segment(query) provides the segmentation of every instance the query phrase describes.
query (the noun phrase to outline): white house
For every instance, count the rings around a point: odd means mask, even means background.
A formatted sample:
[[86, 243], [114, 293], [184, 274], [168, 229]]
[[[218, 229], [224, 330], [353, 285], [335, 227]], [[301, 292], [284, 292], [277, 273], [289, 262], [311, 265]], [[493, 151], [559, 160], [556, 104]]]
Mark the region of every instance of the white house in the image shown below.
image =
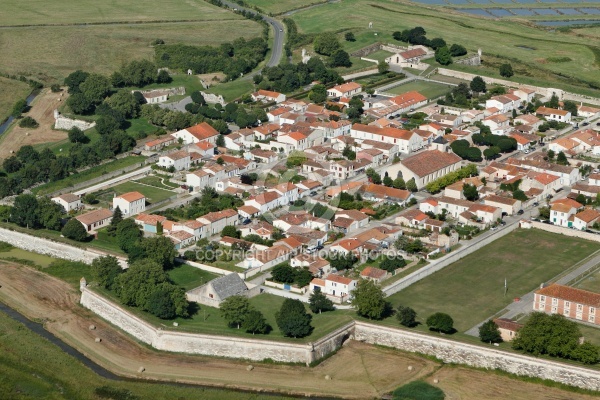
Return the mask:
[[141, 213], [145, 211], [146, 203], [146, 199], [144, 195], [138, 192], [129, 192], [113, 198], [113, 210], [118, 206], [124, 216], [132, 216]]
[[74, 217], [83, 225], [87, 232], [93, 232], [110, 224], [112, 217], [112, 212], [109, 210], [101, 208], [103, 209], [97, 209], [81, 215]]
[[212, 186], [213, 182], [211, 174], [201, 169], [186, 174], [186, 185], [193, 188], [193, 190], [198, 191], [202, 190], [205, 186]]
[[286, 101], [286, 96], [282, 93], [271, 91], [261, 89], [251, 95], [253, 101], [272, 102], [280, 103]]
[[573, 227], [574, 217], [577, 212], [582, 206], [581, 204], [574, 200], [566, 198], [556, 200], [551, 203], [550, 212], [550, 220], [553, 224], [565, 227]]
[[82, 203], [80, 197], [71, 193], [67, 193], [56, 197], [51, 198], [52, 201], [62, 206], [66, 212], [73, 210], [77, 210], [82, 207]]
[[350, 98], [357, 94], [359, 94], [362, 90], [362, 86], [355, 82], [349, 82], [339, 85], [335, 86], [332, 88], [327, 90], [327, 95], [330, 97], [346, 97]]
[[600, 213], [597, 209], [589, 208], [575, 214], [573, 222], [573, 228], [581, 230], [585, 230], [600, 220]]
[[541, 116], [549, 120], [553, 120], [559, 122], [571, 123], [571, 113], [565, 110], [561, 110], [545, 107], [539, 107], [536, 111], [536, 115]]
[[168, 100], [169, 92], [170, 91], [149, 91], [151, 92], [142, 93], [143, 96], [146, 101], [147, 104], [158, 104], [166, 102]]
[[162, 167], [167, 168], [173, 167], [176, 171], [186, 170], [190, 168], [191, 161], [191, 157], [189, 153], [183, 150], [179, 150], [181, 151], [176, 151], [169, 154], [160, 156], [157, 165]]
[[202, 141], [208, 141], [214, 144], [219, 134], [219, 132], [206, 122], [201, 123], [184, 129], [174, 133], [173, 136], [178, 139], [181, 138], [184, 144], [198, 143]]
[[357, 280], [345, 277], [335, 274], [330, 274], [324, 279], [314, 279], [311, 281], [310, 288], [312, 292], [318, 287], [321, 292], [328, 296], [332, 297], [335, 302], [339, 303], [347, 301], [352, 291], [356, 289], [357, 284]]
[[417, 133], [406, 130], [389, 127], [387, 128], [380, 128], [376, 126], [360, 124], [354, 124], [351, 129], [350, 136], [355, 139], [362, 141], [366, 140], [370, 140], [397, 145], [399, 152], [409, 154], [422, 148], [424, 145], [423, 139]]
[[521, 99], [517, 96], [510, 94], [500, 95], [492, 97], [488, 100], [486, 100], [486, 108], [494, 108], [498, 109], [501, 113], [505, 113], [511, 111], [519, 106]]
[[259, 210], [260, 214], [264, 213], [270, 210], [280, 206], [284, 205], [283, 199], [282, 199], [280, 194], [274, 191], [268, 191], [261, 194], [247, 198], [244, 202], [244, 205], [253, 207]]
[[492, 134], [497, 135], [505, 135], [510, 127], [509, 124], [510, 120], [506, 116], [502, 114], [495, 115], [489, 116], [483, 119], [482, 123], [490, 128]]
[[235, 225], [239, 219], [238, 214], [235, 210], [231, 209], [228, 209], [217, 212], [212, 212], [200, 217], [196, 218], [196, 220], [204, 224], [205, 224], [205, 232], [207, 237], [209, 237], [216, 234], [220, 234], [225, 226]]

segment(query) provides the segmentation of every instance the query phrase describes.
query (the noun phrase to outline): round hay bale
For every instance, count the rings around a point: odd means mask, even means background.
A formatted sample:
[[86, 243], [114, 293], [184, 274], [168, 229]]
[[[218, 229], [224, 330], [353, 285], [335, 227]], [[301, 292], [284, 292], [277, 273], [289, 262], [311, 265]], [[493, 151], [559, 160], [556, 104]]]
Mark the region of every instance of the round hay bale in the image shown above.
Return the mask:
[[95, 339], [95, 343], [100, 343], [101, 342], [101, 338], [97, 337]]
[[325, 375], [325, 380], [331, 380], [332, 379], [330, 375]]
[[438, 380], [437, 378], [432, 381], [436, 384], [440, 383], [439, 382], [439, 378]]
[[179, 324], [177, 322], [173, 322], [173, 326], [178, 327]]
[[412, 366], [408, 366], [408, 371], [412, 371], [413, 369], [413, 367]]
[[89, 328], [89, 330], [95, 330], [96, 329], [95, 325], [90, 325]]
[[145, 370], [146, 369], [142, 366], [140, 367], [139, 367], [137, 372], [140, 373], [144, 372]]
[[251, 365], [248, 365], [246, 368], [247, 371], [251, 371], [255, 368]]

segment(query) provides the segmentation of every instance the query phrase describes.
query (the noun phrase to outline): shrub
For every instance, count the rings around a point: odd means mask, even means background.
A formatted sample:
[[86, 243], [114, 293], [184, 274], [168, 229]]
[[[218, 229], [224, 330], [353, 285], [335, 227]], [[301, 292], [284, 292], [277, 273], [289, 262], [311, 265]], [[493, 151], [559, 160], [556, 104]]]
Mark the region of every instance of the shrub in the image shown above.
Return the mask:
[[24, 128], [35, 128], [39, 127], [39, 126], [38, 122], [34, 119], [28, 116], [20, 120], [19, 125], [19, 127]]

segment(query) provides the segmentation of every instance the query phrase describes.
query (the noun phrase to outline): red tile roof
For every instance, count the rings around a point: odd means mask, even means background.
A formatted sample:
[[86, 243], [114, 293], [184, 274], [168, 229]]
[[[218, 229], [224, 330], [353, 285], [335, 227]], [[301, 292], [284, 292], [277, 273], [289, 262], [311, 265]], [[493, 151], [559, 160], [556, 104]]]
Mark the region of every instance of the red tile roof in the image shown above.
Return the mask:
[[556, 284], [551, 284], [551, 285], [538, 290], [534, 293], [546, 296], [595, 307], [600, 307], [600, 294], [567, 286]]
[[196, 125], [185, 129], [199, 140], [205, 140], [218, 135], [218, 131], [216, 130], [206, 122], [201, 123]]
[[138, 200], [145, 199], [144, 195], [136, 191], [132, 192], [125, 193], [115, 198], [120, 198], [130, 203]]
[[507, 330], [515, 332], [522, 328], [524, 324], [521, 324], [506, 318], [498, 318], [493, 320], [494, 322], [498, 327], [498, 328]]
[[386, 276], [387, 275], [387, 271], [377, 268], [369, 266], [363, 270], [360, 274], [361, 277], [367, 277], [375, 279], [380, 279]]
[[461, 162], [461, 158], [453, 153], [448, 153], [437, 150], [429, 150], [417, 154], [404, 159], [401, 163], [419, 177], [424, 177], [437, 171], [457, 163]]

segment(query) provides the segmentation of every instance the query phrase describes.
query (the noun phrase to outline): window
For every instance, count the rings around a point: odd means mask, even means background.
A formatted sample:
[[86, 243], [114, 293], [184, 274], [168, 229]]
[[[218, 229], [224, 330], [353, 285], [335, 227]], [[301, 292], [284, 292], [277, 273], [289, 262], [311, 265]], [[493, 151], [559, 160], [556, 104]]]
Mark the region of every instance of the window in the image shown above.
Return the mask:
[[592, 323], [595, 322], [595, 317], [594, 315], [590, 315], [588, 319], [590, 323], [591, 321]]
[[552, 300], [552, 304], [555, 305], [559, 304], [558, 303], [558, 299], [557, 298], [553, 298]]
[[579, 304], [577, 304], [577, 311], [579, 312], [583, 311], [583, 305]]
[[595, 309], [594, 307], [590, 307], [589, 310], [589, 314], [594, 315], [595, 313]]
[[570, 303], [569, 301], [565, 301], [564, 306], [566, 308], [570, 308]]

